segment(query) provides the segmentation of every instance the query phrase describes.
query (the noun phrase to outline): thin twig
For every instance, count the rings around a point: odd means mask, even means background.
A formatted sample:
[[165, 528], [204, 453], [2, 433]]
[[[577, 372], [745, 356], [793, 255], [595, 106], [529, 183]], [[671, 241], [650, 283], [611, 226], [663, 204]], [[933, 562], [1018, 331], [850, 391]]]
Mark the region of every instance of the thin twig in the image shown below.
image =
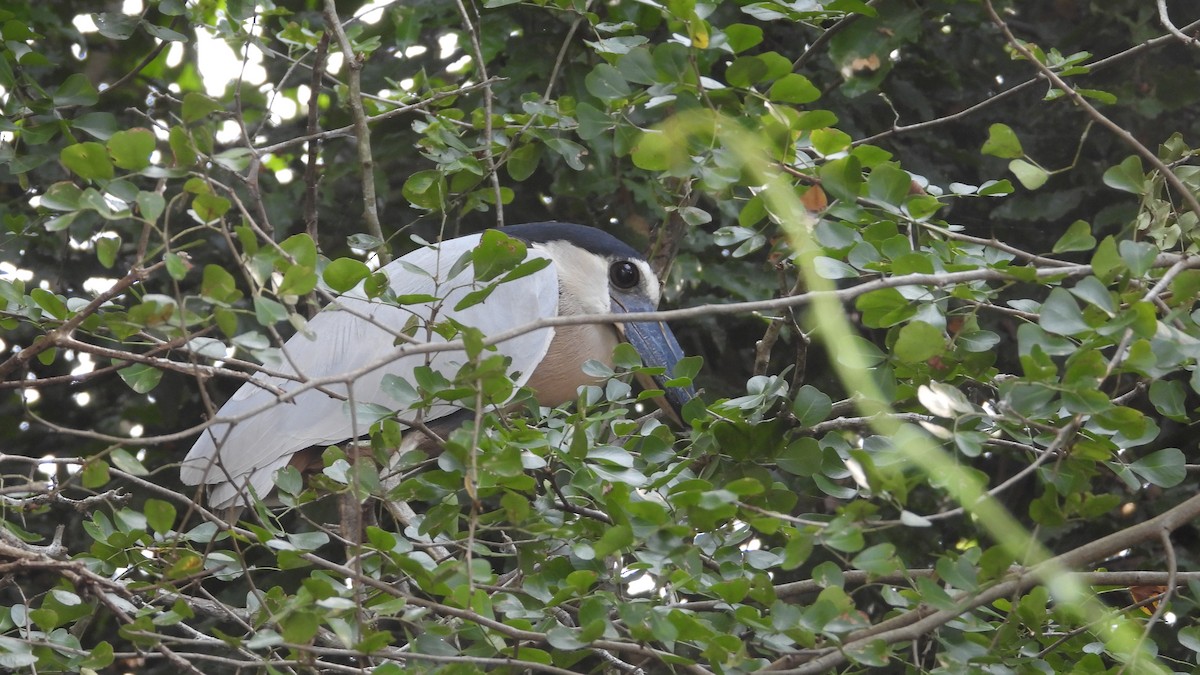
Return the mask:
[[[306, 231], [314, 242], [318, 242], [318, 210], [317, 185], [319, 178], [318, 160], [319, 156], [319, 141], [313, 141], [308, 144], [304, 180], [303, 214]], [[329, 41], [329, 31], [322, 33], [315, 52], [315, 61], [310, 82], [310, 95], [308, 103], [307, 130], [308, 136], [316, 136], [319, 132], [319, 99], [321, 83], [320, 73], [324, 70]]]
[[[496, 227], [502, 227], [504, 223], [502, 192], [494, 151], [493, 106], [494, 93], [490, 85], [483, 88], [485, 122], [484, 127], [484, 139], [483, 158], [493, 190], [495, 202]], [[472, 19], [464, 0], [456, 0], [457, 7], [468, 32], [472, 47], [475, 66], [481, 78], [486, 82], [489, 78], [476, 24]]]
[[135, 267], [104, 292], [99, 294], [95, 299], [58, 327], [40, 336], [28, 347], [22, 349], [0, 365], [0, 378], [5, 378], [15, 369], [26, 364], [39, 354], [55, 346], [61, 337], [68, 337], [90, 316], [106, 303], [119, 295], [136, 283], [144, 279], [166, 263], [160, 262], [145, 268]]
[[[796, 71], [802, 68], [807, 62], [820, 53], [824, 46], [835, 36], [866, 15], [858, 12], [853, 12], [841, 18], [818, 36], [792, 64], [792, 71]], [[880, 0], [871, 0], [865, 4], [873, 8], [879, 4]]]
[[[324, 13], [328, 29], [335, 35], [349, 70], [349, 94], [347, 104], [351, 110], [354, 121], [353, 129], [356, 137], [363, 198], [363, 213], [367, 232], [381, 241], [385, 241], [378, 215], [378, 208], [375, 187], [374, 164], [367, 116], [363, 107], [361, 93], [361, 72], [365, 55], [355, 54], [338, 16], [335, 0], [324, 0]], [[380, 247], [376, 252], [382, 264], [390, 262], [390, 253], [386, 247]]]
[[1167, 30], [1174, 36], [1186, 44], [1191, 46], [1200, 47], [1200, 39], [1187, 35], [1174, 24], [1170, 18], [1166, 0], [1157, 0], [1157, 8], [1160, 21]]
[[1002, 33], [1010, 46], [1019, 53], [1050, 82], [1064, 93], [1093, 120], [1107, 129], [1144, 159], [1160, 173], [1173, 190], [1188, 206], [1187, 207], [1200, 219], [1200, 201], [1171, 168], [1166, 165], [1155, 153], [1139, 141], [1128, 131], [1103, 114], [1058, 75], [1055, 71], [1044, 64], [1019, 40], [1015, 36], [993, 7], [991, 0], [984, 0], [984, 7], [992, 21]]

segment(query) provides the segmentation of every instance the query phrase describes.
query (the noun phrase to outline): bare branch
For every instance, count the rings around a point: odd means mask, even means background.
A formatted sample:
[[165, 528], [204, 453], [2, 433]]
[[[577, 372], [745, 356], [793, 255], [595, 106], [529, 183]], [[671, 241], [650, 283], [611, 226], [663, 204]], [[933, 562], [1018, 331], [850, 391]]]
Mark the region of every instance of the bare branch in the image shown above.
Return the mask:
[[[352, 112], [361, 175], [364, 215], [367, 232], [381, 241], [385, 241], [378, 215], [378, 207], [375, 189], [374, 160], [371, 148], [370, 133], [367, 116], [362, 105], [361, 88], [361, 78], [362, 60], [366, 56], [355, 53], [339, 19], [335, 0], [325, 0], [324, 11], [327, 29], [334, 33], [349, 70], [349, 95], [347, 103]], [[386, 247], [381, 247], [377, 252], [382, 263], [387, 264], [391, 257]]]

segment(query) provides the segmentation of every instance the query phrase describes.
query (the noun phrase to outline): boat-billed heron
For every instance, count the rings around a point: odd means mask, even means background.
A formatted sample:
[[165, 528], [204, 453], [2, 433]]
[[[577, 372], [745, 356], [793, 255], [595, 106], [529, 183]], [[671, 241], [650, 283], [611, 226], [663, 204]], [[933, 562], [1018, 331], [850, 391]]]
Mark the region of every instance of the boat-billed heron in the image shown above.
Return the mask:
[[[306, 451], [366, 435], [366, 424], [355, 420], [348, 402], [376, 404], [398, 412], [398, 420], [411, 419], [410, 411], [383, 391], [384, 376], [393, 375], [413, 383], [415, 369], [426, 365], [451, 377], [468, 359], [463, 349], [420, 353], [411, 350], [412, 338], [442, 343], [446, 339], [423, 324], [453, 321], [492, 337], [547, 317], [653, 311], [660, 300], [660, 282], [645, 259], [631, 247], [597, 228], [549, 221], [508, 227], [501, 231], [527, 245], [527, 258], [548, 258], [549, 264], [530, 275], [500, 284], [480, 303], [456, 309], [467, 294], [487, 284], [476, 280], [470, 256], [483, 235], [471, 235], [420, 248], [383, 267], [394, 296], [391, 302], [368, 298], [360, 286], [340, 296], [283, 345], [280, 371], [292, 378], [257, 375], [224, 404], [191, 449], [180, 469], [184, 484], [209, 486], [209, 504], [220, 509], [244, 502], [249, 486], [262, 497], [272, 490], [275, 473]], [[575, 399], [579, 386], [596, 382], [581, 369], [590, 358], [611, 364], [614, 347], [623, 339], [634, 345], [646, 365], [666, 368], [656, 383], [663, 387], [683, 353], [674, 336], [662, 322], [544, 326], [500, 342], [496, 350], [507, 358], [508, 373], [517, 387], [529, 385], [541, 406], [553, 407]], [[438, 402], [422, 412], [423, 424], [463, 417], [461, 406]], [[666, 401], [677, 410], [695, 394], [691, 388], [664, 387]], [[318, 379], [323, 385], [304, 384]]]

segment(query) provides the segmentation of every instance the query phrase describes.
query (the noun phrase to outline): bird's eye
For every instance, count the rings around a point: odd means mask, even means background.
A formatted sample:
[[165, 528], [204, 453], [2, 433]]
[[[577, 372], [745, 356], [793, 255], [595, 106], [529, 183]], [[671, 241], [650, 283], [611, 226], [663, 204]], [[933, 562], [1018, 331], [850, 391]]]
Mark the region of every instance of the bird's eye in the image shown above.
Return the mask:
[[636, 288], [640, 282], [640, 272], [637, 266], [633, 263], [627, 260], [622, 260], [614, 263], [610, 266], [609, 275], [611, 283], [616, 287], [625, 290]]

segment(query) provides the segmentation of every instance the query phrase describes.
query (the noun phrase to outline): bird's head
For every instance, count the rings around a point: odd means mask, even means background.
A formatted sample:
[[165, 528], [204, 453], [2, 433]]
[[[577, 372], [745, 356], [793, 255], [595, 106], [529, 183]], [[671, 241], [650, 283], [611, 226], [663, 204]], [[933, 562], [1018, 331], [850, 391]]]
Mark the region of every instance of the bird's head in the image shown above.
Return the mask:
[[[560, 291], [560, 315], [567, 315], [651, 312], [657, 309], [661, 294], [661, 286], [656, 274], [642, 255], [628, 245], [604, 231], [580, 225], [552, 222], [511, 226], [504, 229], [506, 233], [544, 251], [553, 262], [558, 272]], [[675, 368], [684, 354], [672, 331], [662, 322], [630, 322], [616, 322], [615, 328], [620, 338], [634, 346], [646, 366], [664, 368], [664, 372], [651, 378], [641, 378], [643, 386], [663, 389], [670, 412], [677, 417], [683, 405], [697, 394], [693, 387], [669, 387], [664, 384], [672, 379]], [[592, 330], [611, 330], [609, 325], [592, 323]]]

